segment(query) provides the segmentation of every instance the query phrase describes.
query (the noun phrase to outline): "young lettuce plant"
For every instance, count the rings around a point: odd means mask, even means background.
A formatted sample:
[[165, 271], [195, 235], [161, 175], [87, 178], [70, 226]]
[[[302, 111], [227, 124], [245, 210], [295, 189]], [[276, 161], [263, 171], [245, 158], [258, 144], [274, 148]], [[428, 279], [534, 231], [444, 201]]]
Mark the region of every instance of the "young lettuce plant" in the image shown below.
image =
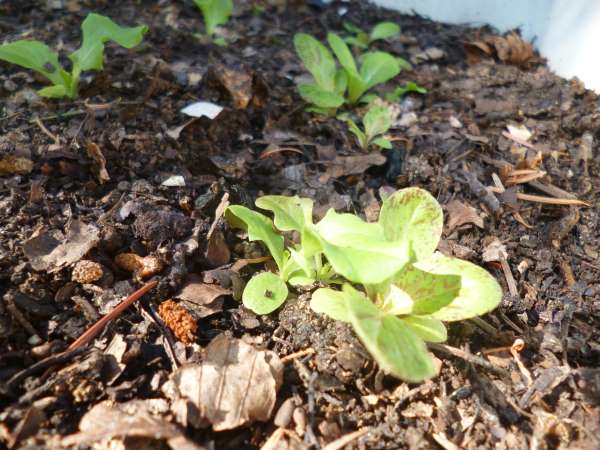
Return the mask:
[[347, 100], [351, 103], [357, 103], [368, 90], [377, 85], [384, 83], [397, 75], [401, 70], [397, 59], [385, 52], [368, 52], [361, 56], [361, 65], [359, 70], [346, 43], [337, 34], [329, 33], [327, 39], [342, 68], [337, 68], [335, 60], [329, 50], [315, 38], [307, 34], [299, 33], [294, 36], [294, 44], [297, 52], [304, 65], [314, 78], [314, 83], [300, 84], [298, 90], [303, 99], [314, 105], [313, 111], [332, 114], [346, 102], [345, 95], [347, 90]]
[[388, 108], [381, 106], [372, 106], [362, 119], [364, 130], [363, 132], [352, 119], [347, 119], [348, 128], [356, 137], [360, 146], [363, 150], [367, 150], [370, 145], [374, 145], [380, 148], [387, 149], [393, 148], [391, 142], [382, 135], [387, 132], [391, 125], [391, 114]]
[[386, 39], [398, 35], [400, 32], [400, 27], [396, 23], [390, 22], [381, 22], [375, 25], [368, 33], [348, 22], [344, 22], [344, 27], [347, 31], [354, 34], [354, 36], [349, 36], [344, 38], [344, 42], [362, 49], [367, 49], [370, 44], [378, 40]]
[[69, 55], [72, 66], [71, 72], [67, 72], [59, 63], [57, 53], [52, 51], [46, 44], [35, 40], [21, 40], [0, 45], [0, 59], [38, 72], [50, 81], [53, 85], [37, 91], [40, 96], [54, 98], [60, 98], [64, 97], [75, 98], [78, 94], [78, 85], [82, 71], [93, 70], [99, 71], [103, 69], [103, 62], [104, 44], [109, 41], [113, 41], [128, 49], [136, 46], [142, 41], [144, 34], [148, 31], [148, 27], [144, 25], [136, 27], [121, 27], [107, 17], [93, 13], [90, 13], [83, 22], [81, 26], [83, 38], [81, 47]]
[[221, 37], [214, 38], [218, 26], [222, 25], [227, 23], [233, 10], [233, 4], [232, 0], [193, 0], [197, 7], [201, 10], [204, 20], [206, 35], [218, 45], [225, 45], [225, 40]]
[[343, 39], [334, 33], [328, 33], [327, 39], [330, 46], [344, 70], [347, 81], [348, 99], [350, 103], [357, 103], [368, 90], [377, 85], [382, 84], [393, 78], [400, 73], [401, 69], [397, 59], [388, 53], [379, 51], [373, 52], [368, 52], [360, 56], [361, 64], [359, 69], [358, 69], [352, 53]]
[[[435, 251], [441, 236], [443, 217], [441, 207], [428, 192], [418, 188], [409, 188], [397, 192], [384, 200], [378, 222], [369, 224], [353, 214], [340, 214], [330, 209], [322, 220], [312, 225], [312, 201], [307, 199], [272, 196], [257, 199], [258, 206], [273, 211], [275, 224], [265, 216], [240, 206], [231, 206], [227, 212], [231, 224], [247, 229], [250, 240], [261, 240], [269, 249], [280, 271], [280, 276], [267, 272], [257, 275], [247, 285], [243, 296], [244, 304], [252, 305], [256, 313], [271, 312], [284, 302], [288, 292], [285, 280], [292, 281], [296, 276], [303, 282], [318, 280], [326, 284], [345, 280], [342, 289], [320, 288], [313, 293], [310, 305], [313, 310], [350, 324], [362, 342], [383, 370], [404, 380], [418, 382], [435, 375], [433, 360], [427, 351], [426, 342], [442, 342], [448, 339], [444, 322], [462, 320], [483, 314], [495, 308], [501, 300], [501, 289], [493, 277], [483, 269], [469, 262], [445, 256]], [[285, 251], [283, 237], [275, 231], [274, 226], [283, 231], [297, 231], [301, 236], [302, 244]]]
[[298, 85], [298, 90], [302, 98], [313, 105], [311, 111], [332, 115], [345, 101], [344, 95], [347, 85], [345, 73], [342, 69], [337, 69], [335, 61], [330, 51], [313, 36], [303, 33], [297, 33], [294, 37], [294, 45], [297, 53], [306, 68], [314, 78], [314, 83], [303, 83]]

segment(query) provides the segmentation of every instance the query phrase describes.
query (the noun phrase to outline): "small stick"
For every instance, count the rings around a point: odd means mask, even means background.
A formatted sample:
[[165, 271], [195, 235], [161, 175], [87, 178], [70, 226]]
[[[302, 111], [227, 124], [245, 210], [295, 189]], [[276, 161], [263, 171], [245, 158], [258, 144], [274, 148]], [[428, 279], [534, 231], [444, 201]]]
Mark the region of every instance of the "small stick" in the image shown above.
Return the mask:
[[509, 378], [510, 373], [506, 370], [491, 363], [483, 358], [464, 351], [458, 348], [443, 344], [428, 343], [428, 346], [433, 350], [437, 350], [450, 355], [460, 358], [469, 363], [479, 366], [505, 378]]
[[312, 348], [308, 348], [294, 353], [292, 353], [281, 358], [281, 363], [286, 363], [293, 360], [294, 359], [309, 355], [315, 354], [315, 350]]
[[74, 350], [87, 344], [97, 336], [109, 322], [121, 315], [126, 309], [150, 290], [155, 287], [158, 283], [157, 281], [153, 281], [146, 284], [128, 297], [111, 311], [95, 323], [68, 347], [67, 351]]
[[352, 442], [358, 439], [372, 430], [368, 428], [364, 428], [359, 430], [358, 430], [342, 436], [335, 440], [322, 447], [322, 450], [337, 450], [341, 449]]
[[[554, 198], [528, 194], [520, 193], [515, 193], [518, 200], [528, 201], [546, 204], [563, 205], [591, 206], [590, 204], [577, 199], [565, 198]], [[495, 187], [487, 187], [491, 192], [498, 193], [503, 193], [502, 189]]]

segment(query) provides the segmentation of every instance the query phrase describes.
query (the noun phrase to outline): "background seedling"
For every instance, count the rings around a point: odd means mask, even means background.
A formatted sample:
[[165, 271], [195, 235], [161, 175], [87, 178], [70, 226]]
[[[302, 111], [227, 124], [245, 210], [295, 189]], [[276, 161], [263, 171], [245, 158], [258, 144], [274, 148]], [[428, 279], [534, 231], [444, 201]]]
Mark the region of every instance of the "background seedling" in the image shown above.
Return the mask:
[[[294, 43], [297, 53], [304, 65], [314, 78], [314, 83], [303, 83], [298, 86], [298, 90], [303, 99], [315, 106], [310, 110], [331, 115], [347, 101], [352, 104], [360, 101], [362, 96], [370, 89], [389, 80], [397, 75], [401, 70], [396, 58], [386, 52], [368, 52], [361, 56], [361, 66], [358, 70], [355, 60], [346, 43], [337, 35], [333, 33], [328, 34], [328, 42], [342, 68], [337, 68], [335, 59], [329, 50], [315, 38], [303, 33], [297, 33], [294, 38]], [[347, 90], [347, 100], [345, 96]]]
[[225, 41], [223, 37], [214, 37], [217, 31], [217, 27], [227, 23], [233, 10], [233, 4], [232, 0], [193, 0], [202, 13], [204, 21], [206, 34], [212, 40], [219, 45], [225, 45]]
[[50, 81], [53, 85], [37, 91], [43, 97], [59, 98], [66, 97], [75, 98], [78, 94], [78, 85], [82, 71], [93, 70], [99, 71], [103, 69], [103, 60], [104, 44], [109, 41], [113, 41], [126, 48], [136, 47], [142, 40], [148, 29], [145, 25], [131, 28], [120, 26], [107, 17], [93, 13], [90, 13], [82, 23], [82, 44], [80, 48], [68, 56], [73, 66], [71, 72], [64, 70], [58, 60], [58, 54], [54, 52], [45, 44], [39, 41], [31, 40], [20, 40], [0, 46], [0, 59], [38, 72]]
[[[407, 381], [420, 381], [435, 375], [433, 360], [427, 351], [426, 342], [443, 342], [448, 338], [443, 321], [456, 321], [481, 315], [496, 307], [503, 293], [494, 278], [483, 269], [469, 262], [445, 256], [435, 251], [442, 233], [443, 216], [441, 207], [428, 192], [418, 188], [409, 188], [396, 192], [384, 200], [378, 222], [369, 224], [354, 214], [340, 214], [331, 209], [317, 225], [312, 222], [312, 200], [296, 197], [270, 196], [258, 198], [257, 206], [274, 212], [274, 221], [261, 214], [239, 205], [230, 206], [226, 213], [231, 225], [247, 229], [249, 240], [260, 240], [268, 247], [280, 273], [263, 272], [252, 278], [243, 292], [243, 304], [260, 315], [272, 312], [284, 302], [288, 294], [287, 284], [343, 283], [342, 289], [319, 288], [312, 295], [311, 308], [332, 318], [350, 323], [358, 336], [380, 366], [387, 372]], [[280, 232], [295, 231], [301, 236], [301, 242], [286, 249]]]
[[361, 148], [366, 151], [371, 144], [385, 149], [389, 149], [393, 146], [389, 140], [381, 136], [387, 132], [391, 125], [391, 114], [388, 108], [380, 106], [373, 106], [368, 111], [363, 118], [364, 131], [360, 129], [352, 119], [347, 119], [347, 123], [350, 131], [355, 135]]
[[348, 36], [344, 38], [344, 42], [362, 49], [366, 49], [372, 43], [376, 41], [393, 37], [400, 33], [400, 26], [392, 22], [380, 22], [373, 27], [369, 33], [367, 33], [349, 22], [345, 22], [344, 27], [347, 31], [354, 34], [354, 36]]
[[427, 94], [427, 89], [418, 85], [411, 81], [402, 86], [397, 87], [394, 91], [385, 94], [385, 99], [390, 102], [396, 102], [402, 98], [406, 94], [410, 92], [421, 94]]

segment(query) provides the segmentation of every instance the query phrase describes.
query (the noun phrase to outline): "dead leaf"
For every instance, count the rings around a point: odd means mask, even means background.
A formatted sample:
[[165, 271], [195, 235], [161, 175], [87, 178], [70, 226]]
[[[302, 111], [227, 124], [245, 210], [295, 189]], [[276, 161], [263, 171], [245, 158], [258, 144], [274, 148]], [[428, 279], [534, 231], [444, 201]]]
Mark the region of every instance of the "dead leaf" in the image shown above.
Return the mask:
[[503, 63], [517, 65], [525, 65], [534, 58], [534, 51], [532, 45], [524, 40], [515, 32], [511, 32], [504, 37], [500, 36], [489, 36], [480, 41], [477, 41], [465, 44], [465, 49], [467, 56], [467, 63], [472, 64], [478, 63], [482, 59], [486, 57], [495, 57]]
[[187, 405], [197, 409], [201, 419], [209, 420], [214, 431], [229, 430], [256, 421], [266, 421], [271, 417], [276, 401], [276, 394], [282, 383], [283, 365], [277, 355], [270, 351], [260, 351], [240, 340], [221, 334], [211, 341], [206, 350], [204, 361], [199, 364], [183, 366], [174, 373], [172, 378], [181, 396], [188, 400]]
[[33, 268], [38, 271], [55, 272], [80, 260], [86, 253], [97, 245], [100, 239], [98, 228], [93, 225], [84, 223], [77, 220], [73, 220], [68, 227], [65, 237], [62, 232], [56, 230], [52, 232], [45, 231], [25, 242], [23, 246], [23, 250], [25, 255], [30, 261]]
[[480, 228], [484, 228], [484, 224], [483, 220], [478, 214], [476, 209], [457, 200], [453, 200], [447, 204], [445, 208], [448, 214], [447, 227], [449, 233], [457, 228], [467, 224], [473, 224]]
[[508, 254], [505, 245], [495, 238], [492, 242], [485, 247], [482, 254], [482, 258], [484, 262], [493, 262], [500, 261], [508, 259]]
[[190, 304], [191, 308], [198, 318], [202, 318], [222, 311], [223, 301], [223, 296], [227, 295], [231, 295], [231, 290], [222, 287], [216, 284], [210, 284], [202, 282], [202, 278], [194, 274], [188, 275], [187, 282], [175, 297]]
[[234, 109], [244, 109], [248, 106], [253, 95], [253, 75], [248, 69], [239, 65], [227, 65], [219, 64], [209, 69], [209, 78], [226, 90], [233, 102]]
[[97, 177], [100, 184], [103, 184], [111, 179], [106, 168], [106, 159], [103, 154], [99, 146], [92, 142], [88, 142], [86, 147], [88, 156], [95, 162], [97, 173]]
[[338, 156], [332, 161], [327, 163], [327, 170], [320, 178], [320, 182], [325, 182], [331, 178], [337, 178], [348, 175], [361, 174], [369, 168], [373, 166], [379, 166], [385, 164], [387, 159], [384, 155], [378, 152], [372, 152], [364, 155], [350, 156]]
[[0, 176], [24, 175], [28, 174], [32, 171], [33, 167], [33, 163], [30, 159], [21, 157], [11, 156], [6, 156], [0, 160]]
[[153, 410], [162, 413], [167, 412], [168, 406], [165, 399], [149, 399], [147, 400], [133, 400], [123, 403], [114, 403], [110, 401], [104, 401], [95, 405], [82, 418], [79, 425], [80, 432], [69, 435], [62, 439], [61, 445], [67, 448], [91, 444], [96, 442], [109, 440], [115, 437], [144, 437], [159, 440], [166, 439], [169, 443], [173, 438], [173, 445], [169, 444], [171, 448], [176, 449], [176, 443], [183, 438], [188, 445], [195, 445], [190, 448], [198, 448], [195, 444], [184, 437], [182, 430], [176, 425], [157, 415], [153, 414]]
[[205, 256], [209, 263], [214, 267], [222, 266], [228, 263], [230, 259], [230, 251], [227, 245], [223, 233], [216, 227], [222, 222], [222, 218], [226, 209], [229, 205], [229, 194], [225, 193], [215, 211], [215, 217], [207, 235], [207, 239], [208, 241]]

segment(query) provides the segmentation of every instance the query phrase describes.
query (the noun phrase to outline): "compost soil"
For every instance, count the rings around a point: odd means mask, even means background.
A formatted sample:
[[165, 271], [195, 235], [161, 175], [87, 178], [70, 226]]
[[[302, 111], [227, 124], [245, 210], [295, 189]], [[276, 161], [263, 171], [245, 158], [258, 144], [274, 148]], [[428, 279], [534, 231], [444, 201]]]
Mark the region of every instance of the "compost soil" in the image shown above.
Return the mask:
[[[223, 28], [227, 46], [220, 47], [197, 35], [202, 29], [201, 15], [192, 2], [148, 1], [22, 1], [0, 3], [0, 32], [4, 42], [26, 37], [42, 40], [65, 55], [80, 46], [80, 22], [92, 10], [125, 25], [148, 24], [149, 31], [140, 47], [130, 50], [107, 45], [104, 71], [84, 74], [79, 99], [43, 100], [34, 94], [45, 82], [30, 71], [0, 63], [0, 341], [0, 440], [10, 448], [167, 448], [398, 448], [595, 449], [600, 447], [600, 202], [600, 161], [595, 141], [600, 131], [599, 99], [578, 81], [557, 77], [513, 36], [502, 38], [489, 29], [446, 25], [377, 8], [364, 2], [237, 2], [233, 19]], [[376, 220], [382, 195], [409, 185], [428, 189], [445, 208], [446, 222], [439, 250], [486, 267], [504, 288], [502, 306], [480, 320], [451, 324], [448, 343], [430, 348], [440, 369], [437, 377], [413, 386], [381, 373], [348, 326], [315, 314], [308, 307], [310, 292], [294, 291], [285, 306], [268, 316], [256, 316], [239, 304], [240, 290], [252, 274], [265, 266], [264, 250], [229, 228], [221, 213], [225, 203], [250, 205], [262, 194], [296, 194], [314, 199], [317, 219], [330, 207]], [[345, 20], [367, 30], [383, 19], [399, 23], [401, 35], [373, 46], [407, 59], [413, 66], [379, 89], [380, 93], [412, 80], [429, 91], [424, 95], [410, 93], [393, 104], [392, 151], [361, 150], [343, 122], [308, 113], [294, 86], [305, 73], [292, 47], [293, 34], [302, 31], [323, 39], [329, 30], [343, 34]], [[214, 361], [225, 344], [263, 361], [264, 379], [274, 379], [264, 396], [270, 403], [250, 418], [200, 420], [168, 390], [187, 374], [173, 375], [177, 367]], [[126, 296], [150, 280], [158, 285], [112, 322], [90, 344], [66, 355], [62, 351]], [[202, 99], [225, 107], [216, 118], [189, 118], [180, 109]], [[147, 257], [147, 274], [126, 259]], [[102, 277], [92, 280], [98, 266]]]

